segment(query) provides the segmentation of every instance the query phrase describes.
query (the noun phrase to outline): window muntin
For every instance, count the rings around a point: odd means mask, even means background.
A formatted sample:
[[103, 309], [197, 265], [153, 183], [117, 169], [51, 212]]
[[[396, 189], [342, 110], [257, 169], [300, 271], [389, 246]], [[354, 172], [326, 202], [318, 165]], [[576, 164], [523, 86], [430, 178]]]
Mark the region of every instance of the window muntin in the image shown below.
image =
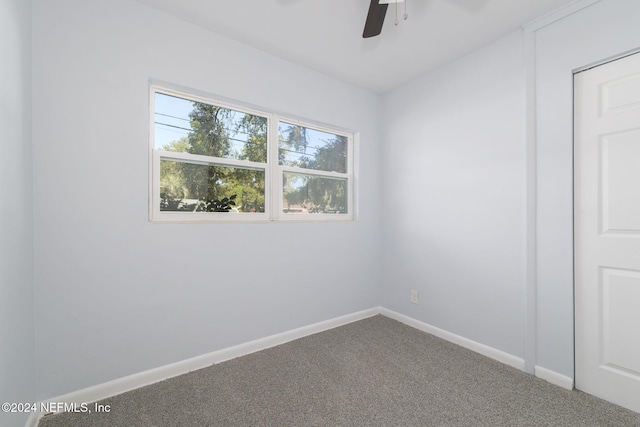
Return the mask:
[[280, 200], [280, 218], [294, 220], [306, 219], [306, 214], [327, 219], [333, 214], [333, 219], [353, 218], [351, 210], [352, 203], [353, 183], [350, 159], [352, 159], [352, 139], [350, 135], [287, 120], [280, 120], [278, 128], [278, 159], [281, 171], [282, 194]]
[[[155, 221], [184, 222], [290, 220], [353, 220], [353, 136], [348, 133], [286, 118], [281, 118], [277, 115], [151, 85], [151, 171], [150, 220]], [[211, 209], [222, 201], [234, 201], [219, 212]]]
[[279, 125], [279, 165], [298, 167], [306, 169], [345, 173], [347, 172], [348, 137], [281, 121]]

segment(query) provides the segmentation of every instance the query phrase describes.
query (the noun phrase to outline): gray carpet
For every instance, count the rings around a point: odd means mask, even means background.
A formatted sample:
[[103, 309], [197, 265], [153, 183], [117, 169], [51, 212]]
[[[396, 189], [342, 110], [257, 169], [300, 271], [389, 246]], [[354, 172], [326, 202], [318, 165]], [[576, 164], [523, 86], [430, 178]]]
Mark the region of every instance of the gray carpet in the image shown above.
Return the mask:
[[111, 413], [69, 413], [46, 416], [40, 421], [39, 427], [236, 426], [574, 426], [640, 426], [640, 415], [581, 392], [564, 390], [505, 365], [382, 316], [367, 319], [171, 379], [101, 401], [111, 407]]

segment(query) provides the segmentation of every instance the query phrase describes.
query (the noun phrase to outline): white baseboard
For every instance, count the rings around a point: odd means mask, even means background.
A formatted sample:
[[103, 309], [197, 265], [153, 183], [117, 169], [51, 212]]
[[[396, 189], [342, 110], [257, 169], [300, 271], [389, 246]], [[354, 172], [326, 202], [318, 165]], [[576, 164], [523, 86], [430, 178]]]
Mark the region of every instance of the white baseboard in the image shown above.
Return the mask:
[[[75, 403], [89, 403], [98, 401], [183, 374], [288, 342], [380, 314], [478, 353], [520, 370], [525, 370], [524, 359], [452, 333], [404, 315], [382, 307], [373, 308], [284, 332], [235, 346], [124, 377], [49, 399], [42, 402]], [[566, 389], [573, 390], [573, 379], [536, 365], [535, 376]], [[36, 427], [44, 413], [32, 412], [24, 427]]]
[[568, 390], [573, 390], [574, 386], [574, 382], [573, 378], [563, 375], [551, 370], [544, 368], [540, 366], [535, 366], [534, 373], [536, 377], [547, 381], [552, 384]]
[[42, 413], [36, 412], [31, 412], [25, 424], [25, 427], [37, 427], [39, 422], [39, 421], [43, 415]]
[[[370, 317], [374, 316], [380, 313], [379, 307], [370, 309], [339, 317], [270, 336], [235, 346], [145, 371], [86, 388], [49, 399], [42, 402], [77, 403], [89, 403], [101, 400], [196, 370], [282, 344]], [[46, 414], [39, 412], [32, 412], [24, 427], [37, 427], [39, 420]]]
[[385, 308], [380, 308], [380, 314], [399, 321], [407, 325], [428, 333], [460, 346], [476, 352], [483, 355], [520, 370], [524, 371], [525, 367], [524, 359], [463, 337], [436, 327], [404, 315]]
[[[380, 308], [380, 314], [399, 321], [410, 326], [471, 350], [523, 371], [525, 370], [525, 364], [524, 359], [457, 335], [385, 308]], [[539, 366], [535, 366], [534, 371], [534, 375], [538, 378], [545, 380], [552, 384], [568, 390], [574, 389], [574, 379]]]

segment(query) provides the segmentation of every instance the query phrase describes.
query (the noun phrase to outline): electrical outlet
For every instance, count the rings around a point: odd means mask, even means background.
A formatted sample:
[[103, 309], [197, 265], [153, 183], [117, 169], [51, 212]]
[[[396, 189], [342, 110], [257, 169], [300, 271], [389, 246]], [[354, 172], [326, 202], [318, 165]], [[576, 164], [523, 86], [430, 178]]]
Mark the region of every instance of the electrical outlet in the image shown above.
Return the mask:
[[411, 294], [410, 299], [411, 303], [418, 304], [418, 291], [416, 290], [411, 290]]

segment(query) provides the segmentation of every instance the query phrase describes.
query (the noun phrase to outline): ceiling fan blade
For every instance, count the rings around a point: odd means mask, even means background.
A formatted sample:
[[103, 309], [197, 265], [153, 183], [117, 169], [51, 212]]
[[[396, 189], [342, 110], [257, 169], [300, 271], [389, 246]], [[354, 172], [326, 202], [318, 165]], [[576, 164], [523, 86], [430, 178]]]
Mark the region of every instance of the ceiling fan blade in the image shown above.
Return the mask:
[[363, 35], [363, 38], [367, 38], [379, 35], [381, 33], [384, 20], [388, 6], [388, 4], [379, 4], [379, 0], [371, 0], [370, 6], [365, 24]]

